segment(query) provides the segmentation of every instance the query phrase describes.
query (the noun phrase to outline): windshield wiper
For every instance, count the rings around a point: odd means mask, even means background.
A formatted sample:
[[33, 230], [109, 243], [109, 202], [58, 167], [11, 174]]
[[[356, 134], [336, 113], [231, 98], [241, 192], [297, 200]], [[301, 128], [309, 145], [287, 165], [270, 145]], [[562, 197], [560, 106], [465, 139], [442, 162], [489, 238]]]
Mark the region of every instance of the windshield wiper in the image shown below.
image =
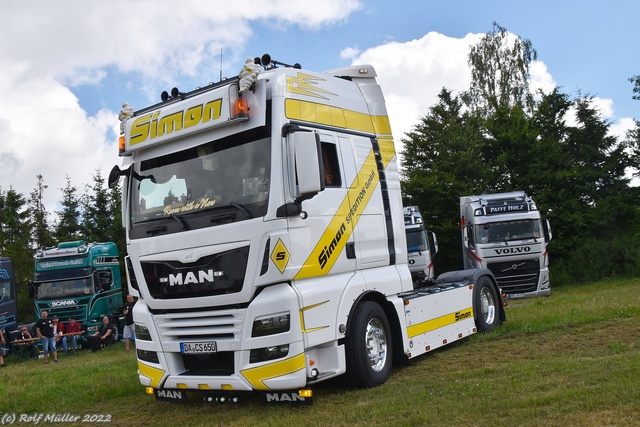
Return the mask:
[[152, 235], [160, 233], [165, 232], [167, 229], [166, 225], [161, 225], [153, 227], [152, 227], [146, 230], [146, 232], [148, 235]]
[[252, 215], [244, 206], [234, 202], [230, 202], [229, 205], [234, 207], [244, 213], [247, 219], [250, 219], [254, 217]]
[[[228, 203], [223, 205], [214, 206], [213, 210], [229, 208], [231, 207], [243, 213], [247, 219], [253, 218], [252, 214], [243, 206], [237, 203], [233, 202]], [[210, 223], [220, 223], [224, 221], [227, 222], [227, 221], [231, 222], [235, 220], [236, 216], [235, 212], [231, 213], [221, 213], [215, 214], [210, 217]]]
[[182, 216], [175, 214], [171, 214], [171, 217], [177, 221], [181, 224], [181, 230], [189, 230], [189, 227], [187, 222], [186, 222]]

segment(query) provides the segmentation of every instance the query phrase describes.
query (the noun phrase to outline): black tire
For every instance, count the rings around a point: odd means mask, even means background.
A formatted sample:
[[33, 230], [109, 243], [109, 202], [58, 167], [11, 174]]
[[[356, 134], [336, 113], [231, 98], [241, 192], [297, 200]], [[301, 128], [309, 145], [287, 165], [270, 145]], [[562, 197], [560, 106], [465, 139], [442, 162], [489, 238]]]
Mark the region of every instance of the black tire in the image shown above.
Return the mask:
[[393, 357], [391, 331], [389, 323], [384, 311], [377, 303], [366, 301], [356, 307], [346, 339], [346, 356], [347, 368], [346, 377], [349, 385], [361, 388], [374, 387], [385, 383], [391, 372]]
[[495, 287], [491, 279], [486, 276], [481, 276], [474, 287], [473, 302], [475, 321], [477, 327], [480, 332], [489, 332], [494, 330], [499, 324], [499, 302]]
[[115, 344], [115, 343], [119, 342], [121, 331], [119, 319], [117, 315], [112, 315], [114, 316], [111, 316], [110, 322], [113, 326], [113, 331], [114, 339], [113, 343]]

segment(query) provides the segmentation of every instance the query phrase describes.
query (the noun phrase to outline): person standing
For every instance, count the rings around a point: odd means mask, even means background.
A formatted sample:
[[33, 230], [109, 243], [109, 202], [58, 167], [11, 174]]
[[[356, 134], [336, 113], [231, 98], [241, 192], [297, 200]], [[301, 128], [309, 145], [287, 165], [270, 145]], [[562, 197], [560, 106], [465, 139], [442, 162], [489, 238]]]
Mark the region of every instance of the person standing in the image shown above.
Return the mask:
[[48, 353], [51, 352], [53, 356], [54, 363], [58, 364], [56, 345], [56, 341], [54, 337], [52, 321], [48, 319], [48, 311], [42, 311], [41, 316], [42, 316], [36, 323], [36, 334], [42, 341], [43, 352], [45, 365], [49, 363]]
[[125, 325], [123, 330], [123, 334], [125, 339], [125, 350], [130, 350], [130, 346], [131, 338], [135, 338], [134, 331], [133, 308], [136, 302], [131, 294], [127, 294], [127, 302], [125, 305], [123, 313], [125, 316]]

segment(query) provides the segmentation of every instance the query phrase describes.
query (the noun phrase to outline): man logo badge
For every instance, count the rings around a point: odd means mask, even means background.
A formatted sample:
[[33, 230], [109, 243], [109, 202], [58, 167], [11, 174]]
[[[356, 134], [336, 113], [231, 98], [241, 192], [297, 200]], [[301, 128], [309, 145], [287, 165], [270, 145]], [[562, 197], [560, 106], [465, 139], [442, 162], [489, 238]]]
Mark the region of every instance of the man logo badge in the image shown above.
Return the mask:
[[213, 283], [216, 277], [222, 277], [225, 273], [222, 271], [214, 271], [214, 269], [194, 271], [183, 273], [171, 274], [167, 277], [161, 278], [160, 281], [169, 284], [169, 286], [179, 286], [191, 284], [196, 284]]

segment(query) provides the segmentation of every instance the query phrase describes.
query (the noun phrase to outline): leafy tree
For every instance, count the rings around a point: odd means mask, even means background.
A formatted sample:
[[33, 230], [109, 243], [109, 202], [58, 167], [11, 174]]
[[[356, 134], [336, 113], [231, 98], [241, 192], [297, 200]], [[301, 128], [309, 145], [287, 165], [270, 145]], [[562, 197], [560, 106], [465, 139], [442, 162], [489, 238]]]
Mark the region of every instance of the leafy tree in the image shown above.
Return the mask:
[[459, 97], [454, 97], [451, 92], [443, 88], [438, 97], [438, 101], [403, 140], [403, 179], [402, 183], [405, 205], [417, 205], [428, 219], [427, 226], [439, 235], [448, 237], [440, 242], [437, 268], [443, 271], [449, 267], [459, 268], [461, 257], [459, 250], [459, 230], [457, 210], [459, 195], [474, 191], [487, 182], [486, 175], [487, 170], [484, 166], [481, 152], [483, 144], [483, 129], [477, 115], [462, 112], [463, 107]]
[[48, 186], [43, 183], [43, 176], [39, 174], [36, 176], [38, 180], [37, 185], [33, 192], [31, 193], [29, 201], [29, 207], [31, 219], [31, 225], [34, 243], [36, 247], [41, 247], [50, 246], [52, 243], [51, 235], [49, 231], [48, 214], [43, 203], [43, 195]]
[[67, 174], [66, 179], [66, 186], [60, 189], [63, 194], [63, 198], [61, 202], [62, 207], [62, 211], [56, 212], [58, 216], [58, 221], [54, 232], [55, 238], [57, 242], [72, 241], [82, 239], [83, 233], [80, 226], [81, 222], [81, 206], [79, 198], [77, 194], [77, 187], [71, 185], [71, 179]]
[[118, 250], [122, 258], [126, 252], [126, 243], [125, 232], [122, 226], [122, 194], [120, 186], [118, 184], [109, 190], [108, 201], [108, 210], [111, 214], [112, 219], [110, 222], [108, 230], [109, 241], [113, 241], [117, 244]]
[[2, 205], [0, 212], [0, 218], [2, 225], [2, 245], [3, 253], [8, 250], [10, 253], [12, 247], [24, 246], [29, 247], [30, 237], [28, 217], [28, 213], [24, 196], [18, 193], [11, 187], [3, 196]]
[[508, 108], [516, 106], [530, 109], [533, 105], [533, 98], [529, 90], [529, 64], [537, 58], [537, 53], [530, 41], [515, 37], [494, 21], [492, 31], [486, 34], [478, 44], [471, 47], [468, 57], [468, 63], [471, 69], [471, 84], [469, 90], [463, 94], [464, 103], [474, 110], [489, 113], [499, 106]]
[[640, 75], [636, 75], [630, 78], [629, 77], [629, 81], [633, 83], [634, 85], [632, 98], [636, 100], [640, 100]]
[[114, 220], [114, 216], [111, 210], [110, 199], [110, 194], [99, 169], [93, 177], [94, 182], [92, 187], [87, 186], [82, 202], [83, 218], [82, 226], [86, 239], [89, 241], [101, 242], [110, 241], [112, 237], [110, 234]]
[[[640, 250], [636, 250], [632, 235], [638, 237], [640, 215], [638, 191], [630, 188], [625, 171], [640, 164], [639, 124], [622, 143], [608, 133], [610, 125], [595, 108], [590, 97], [581, 96], [573, 100], [557, 90], [534, 98], [529, 92], [528, 65], [536, 56], [530, 42], [511, 37], [503, 28], [494, 23], [494, 30], [470, 50], [469, 63], [473, 69], [470, 89], [457, 98], [444, 88], [437, 102], [404, 139], [402, 182], [406, 203], [420, 206], [428, 227], [437, 232], [441, 249], [446, 248], [444, 256], [438, 254], [435, 260], [438, 272], [460, 268], [460, 240], [458, 222], [458, 198], [463, 195], [522, 190], [535, 197], [539, 208], [551, 222], [554, 236], [549, 248], [553, 261], [551, 266], [554, 283], [573, 281], [591, 281], [617, 274], [632, 274], [640, 269]], [[568, 114], [575, 114], [576, 125], [567, 125]], [[596, 259], [585, 266], [585, 260]]]
[[2, 224], [1, 243], [1, 255], [11, 258], [18, 291], [18, 319], [28, 319], [32, 317], [31, 302], [28, 297], [26, 284], [32, 276], [33, 268], [33, 260], [31, 246], [31, 231], [26, 198], [11, 188], [2, 195], [0, 210], [0, 224]]

